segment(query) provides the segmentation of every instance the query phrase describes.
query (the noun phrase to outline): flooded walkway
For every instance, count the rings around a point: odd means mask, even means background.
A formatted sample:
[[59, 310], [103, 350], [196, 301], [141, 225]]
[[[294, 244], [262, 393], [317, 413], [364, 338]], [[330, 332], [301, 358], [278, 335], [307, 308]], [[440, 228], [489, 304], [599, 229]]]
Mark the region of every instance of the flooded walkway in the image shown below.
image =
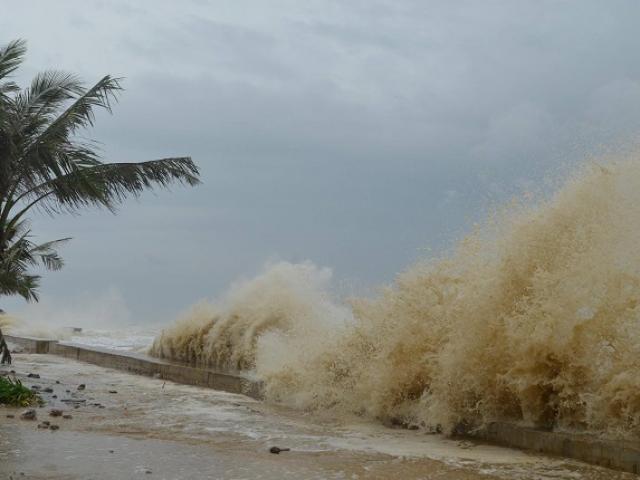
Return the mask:
[[[201, 479], [433, 479], [554, 479], [629, 479], [637, 477], [571, 461], [530, 454], [503, 448], [461, 442], [419, 432], [391, 429], [356, 419], [340, 419], [304, 413], [262, 403], [243, 396], [145, 378], [48, 355], [16, 355], [13, 368], [24, 383], [54, 390], [42, 395], [49, 403], [38, 410], [38, 421], [18, 420], [21, 409], [0, 408], [0, 478], [59, 479]], [[71, 420], [48, 417], [51, 408], [59, 408], [72, 415]], [[43, 419], [61, 427], [56, 431], [36, 428]], [[277, 455], [268, 452], [271, 446], [292, 449]], [[38, 373], [41, 379], [26, 379], [26, 373]], [[77, 390], [80, 384], [86, 384], [85, 390]]]

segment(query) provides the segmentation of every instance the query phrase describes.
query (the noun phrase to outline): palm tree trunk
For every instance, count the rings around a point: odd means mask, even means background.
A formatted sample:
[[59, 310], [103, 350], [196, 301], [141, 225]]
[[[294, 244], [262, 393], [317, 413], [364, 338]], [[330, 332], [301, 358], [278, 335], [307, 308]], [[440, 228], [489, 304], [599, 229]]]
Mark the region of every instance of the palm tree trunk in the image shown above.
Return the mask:
[[1, 330], [0, 331], [0, 364], [11, 364], [11, 355]]

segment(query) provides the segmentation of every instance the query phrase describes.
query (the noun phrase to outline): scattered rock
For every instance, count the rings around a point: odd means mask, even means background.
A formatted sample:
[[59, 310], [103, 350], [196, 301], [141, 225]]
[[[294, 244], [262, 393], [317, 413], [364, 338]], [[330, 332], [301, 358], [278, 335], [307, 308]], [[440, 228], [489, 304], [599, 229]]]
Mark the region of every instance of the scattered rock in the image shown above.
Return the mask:
[[68, 390], [65, 390], [66, 393], [70, 393], [70, 390], [66, 389]]
[[24, 411], [20, 416], [21, 419], [26, 420], [35, 420], [37, 417], [36, 411], [34, 409], [31, 409]]
[[60, 429], [58, 428], [61, 428], [57, 425], [52, 425], [48, 428], [53, 431]]
[[47, 387], [42, 390], [42, 391], [46, 393], [53, 393], [53, 389], [51, 387]]
[[62, 418], [67, 419], [72, 419], [72, 415], [68, 414], [66, 414], [62, 416]]
[[80, 406], [76, 404], [75, 406], [74, 404], [74, 409], [79, 409]]
[[42, 425], [46, 425], [48, 427], [50, 424], [50, 422], [45, 420], [46, 421], [42, 421], [41, 423]]
[[60, 381], [58, 380], [55, 381], [56, 384], [60, 384]]
[[6, 418], [15, 418], [15, 415], [13, 414], [8, 414], [7, 413]]
[[272, 447], [271, 447], [269, 451], [273, 454], [278, 454], [281, 452], [290, 451], [290, 448], [280, 448], [276, 446]]
[[119, 393], [115, 390], [109, 390], [108, 393], [112, 394], [116, 394]]
[[30, 373], [26, 376], [29, 378], [35, 378], [39, 379], [40, 377], [40, 375], [35, 373]]
[[152, 471], [150, 469], [146, 469], [148, 470], [145, 470], [145, 474], [152, 474]]
[[78, 384], [77, 390], [82, 391], [80, 390], [85, 390], [86, 386], [85, 384], [80, 384], [79, 386]]
[[53, 400], [54, 399], [57, 399], [59, 397], [56, 395], [52, 395]]
[[466, 441], [460, 441], [456, 444], [461, 448], [466, 449], [473, 448], [475, 445], [473, 443]]
[[53, 409], [49, 411], [49, 415], [53, 417], [58, 417], [63, 415], [63, 411], [59, 409]]
[[31, 385], [31, 390], [36, 391], [38, 391], [42, 388], [38, 385], [33, 385], [32, 387]]
[[97, 408], [103, 409], [107, 408], [103, 405], [101, 405]]
[[114, 450], [108, 450], [110, 451], [108, 452], [113, 454], [114, 452]]
[[49, 425], [47, 424], [41, 423], [37, 425], [37, 428], [40, 429], [48, 429], [49, 427]]

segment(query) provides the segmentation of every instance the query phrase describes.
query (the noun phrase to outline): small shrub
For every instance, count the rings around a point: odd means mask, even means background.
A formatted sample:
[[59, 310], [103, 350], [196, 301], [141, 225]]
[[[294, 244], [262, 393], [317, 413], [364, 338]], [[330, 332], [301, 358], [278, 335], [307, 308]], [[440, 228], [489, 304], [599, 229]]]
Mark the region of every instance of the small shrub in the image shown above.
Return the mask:
[[24, 407], [42, 403], [42, 401], [39, 396], [28, 388], [22, 385], [21, 380], [0, 376], [0, 404], [11, 406]]

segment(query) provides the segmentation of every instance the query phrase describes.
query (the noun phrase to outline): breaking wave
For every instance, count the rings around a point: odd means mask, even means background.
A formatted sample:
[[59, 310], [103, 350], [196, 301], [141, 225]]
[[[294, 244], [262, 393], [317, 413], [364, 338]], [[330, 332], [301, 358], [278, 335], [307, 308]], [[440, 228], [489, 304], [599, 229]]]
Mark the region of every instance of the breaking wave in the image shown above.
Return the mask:
[[223, 300], [217, 303], [201, 302], [193, 306], [172, 327], [165, 329], [152, 346], [151, 353], [157, 356], [196, 364], [222, 367], [233, 370], [244, 370], [255, 369], [259, 341], [278, 333], [299, 338], [313, 338], [332, 326], [339, 328], [350, 316], [348, 309], [334, 304], [327, 292], [331, 277], [330, 269], [321, 269], [310, 263], [296, 264], [282, 262], [268, 267], [265, 272], [253, 279], [234, 285]]
[[11, 316], [4, 313], [0, 313], [0, 330], [3, 329], [7, 329], [12, 326], [16, 323], [15, 318]]
[[446, 255], [414, 264], [375, 297], [335, 302], [330, 293], [330, 271], [310, 264], [274, 264], [255, 279], [235, 285], [221, 302], [199, 304], [153, 342], [151, 354], [190, 362], [252, 371], [264, 382], [267, 399], [307, 409], [329, 409], [450, 432], [456, 428], [473, 428], [488, 421], [507, 420], [547, 427], [581, 429], [618, 436], [640, 437], [640, 162], [626, 161], [585, 167], [549, 198], [536, 200], [526, 195], [495, 212]]

